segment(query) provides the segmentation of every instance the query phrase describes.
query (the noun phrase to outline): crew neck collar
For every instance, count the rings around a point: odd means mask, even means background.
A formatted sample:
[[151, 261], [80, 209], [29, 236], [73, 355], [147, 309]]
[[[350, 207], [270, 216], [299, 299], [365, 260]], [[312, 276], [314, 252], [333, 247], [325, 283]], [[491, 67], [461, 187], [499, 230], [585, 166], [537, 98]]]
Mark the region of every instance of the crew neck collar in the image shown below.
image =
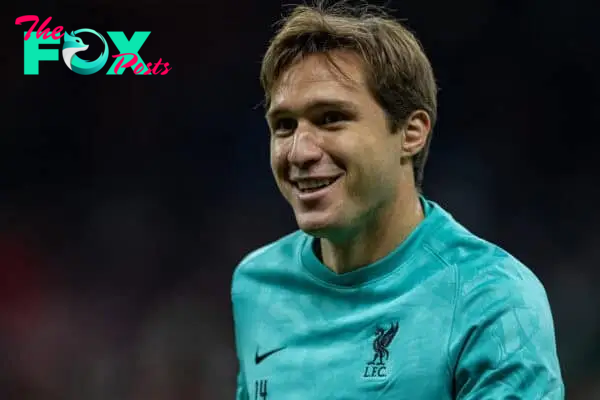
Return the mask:
[[309, 274], [321, 281], [336, 286], [351, 287], [360, 286], [381, 278], [410, 261], [423, 241], [439, 222], [443, 214], [443, 210], [435, 203], [420, 196], [420, 201], [423, 208], [424, 218], [402, 243], [386, 256], [371, 264], [343, 274], [337, 274], [322, 263], [316, 255], [314, 249], [317, 238], [307, 235], [302, 245], [300, 257], [303, 265]]

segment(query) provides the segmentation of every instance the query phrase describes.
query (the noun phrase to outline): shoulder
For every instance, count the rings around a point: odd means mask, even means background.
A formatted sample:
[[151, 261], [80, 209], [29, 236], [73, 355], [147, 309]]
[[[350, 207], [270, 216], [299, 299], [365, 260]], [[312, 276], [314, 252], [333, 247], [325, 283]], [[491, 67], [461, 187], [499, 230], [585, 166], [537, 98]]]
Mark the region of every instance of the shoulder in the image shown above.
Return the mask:
[[240, 285], [246, 280], [257, 274], [263, 275], [270, 274], [282, 270], [281, 265], [285, 264], [290, 267], [297, 261], [302, 246], [307, 237], [307, 235], [301, 231], [295, 231], [275, 241], [265, 245], [247, 254], [238, 264], [234, 270], [232, 281], [232, 294], [235, 294], [240, 289]]
[[532, 270], [512, 254], [498, 245], [484, 239], [470, 231], [447, 214], [446, 221], [440, 225], [426, 245], [431, 252], [439, 259], [453, 269], [456, 277], [457, 289], [457, 300], [468, 298], [476, 295], [481, 300], [481, 295], [487, 293], [494, 299], [502, 297], [511, 298], [511, 302], [532, 305], [537, 301], [541, 301], [545, 306], [546, 296], [544, 287]]
[[[505, 377], [502, 388], [508, 387], [514, 393], [522, 389], [529, 392], [538, 391], [560, 390], [560, 369], [556, 349], [556, 341], [551, 310], [545, 288], [533, 271], [516, 257], [498, 245], [483, 239], [449, 218], [440, 228], [439, 236], [427, 244], [440, 260], [453, 269], [455, 276], [455, 297], [452, 324], [448, 334], [448, 368], [454, 376], [457, 387], [469, 397], [486, 393], [495, 398], [503, 397], [495, 391], [501, 390], [491, 382], [498, 381], [491, 376], [500, 375]], [[536, 374], [522, 373], [536, 368]], [[534, 398], [528, 394], [522, 398]]]

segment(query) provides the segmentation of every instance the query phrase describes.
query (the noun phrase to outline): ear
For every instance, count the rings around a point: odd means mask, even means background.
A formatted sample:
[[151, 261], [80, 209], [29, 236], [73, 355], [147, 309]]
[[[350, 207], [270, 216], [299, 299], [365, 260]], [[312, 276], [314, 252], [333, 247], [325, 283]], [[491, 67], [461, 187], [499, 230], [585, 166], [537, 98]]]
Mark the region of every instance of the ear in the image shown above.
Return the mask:
[[411, 157], [420, 152], [425, 145], [431, 130], [431, 119], [427, 112], [423, 110], [416, 110], [407, 119], [403, 131], [403, 139], [402, 148], [404, 156]]

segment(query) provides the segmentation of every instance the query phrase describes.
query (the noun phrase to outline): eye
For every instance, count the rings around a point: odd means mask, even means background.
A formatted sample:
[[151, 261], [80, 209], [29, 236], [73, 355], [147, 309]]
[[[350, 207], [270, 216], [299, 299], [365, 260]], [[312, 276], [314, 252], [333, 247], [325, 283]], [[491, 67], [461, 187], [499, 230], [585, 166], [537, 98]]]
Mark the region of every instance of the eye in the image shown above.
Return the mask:
[[275, 121], [272, 126], [272, 132], [277, 135], [287, 135], [293, 133], [297, 126], [297, 120], [290, 118], [282, 118]]
[[348, 120], [349, 118], [343, 113], [339, 111], [326, 111], [320, 116], [318, 121], [317, 121], [319, 125], [334, 125]]

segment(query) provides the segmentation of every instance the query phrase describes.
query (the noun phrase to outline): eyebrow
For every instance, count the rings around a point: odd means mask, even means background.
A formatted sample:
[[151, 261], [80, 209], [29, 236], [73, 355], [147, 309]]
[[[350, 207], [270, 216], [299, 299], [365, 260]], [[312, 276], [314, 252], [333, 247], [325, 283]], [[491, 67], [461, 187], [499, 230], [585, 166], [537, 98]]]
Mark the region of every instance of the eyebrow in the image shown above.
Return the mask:
[[[303, 111], [308, 111], [323, 108], [335, 108], [355, 112], [357, 108], [355, 104], [351, 102], [342, 100], [316, 100], [309, 103], [303, 107]], [[276, 107], [271, 109], [266, 113], [265, 117], [270, 120], [285, 114], [288, 114], [292, 113], [290, 109], [285, 107]]]

